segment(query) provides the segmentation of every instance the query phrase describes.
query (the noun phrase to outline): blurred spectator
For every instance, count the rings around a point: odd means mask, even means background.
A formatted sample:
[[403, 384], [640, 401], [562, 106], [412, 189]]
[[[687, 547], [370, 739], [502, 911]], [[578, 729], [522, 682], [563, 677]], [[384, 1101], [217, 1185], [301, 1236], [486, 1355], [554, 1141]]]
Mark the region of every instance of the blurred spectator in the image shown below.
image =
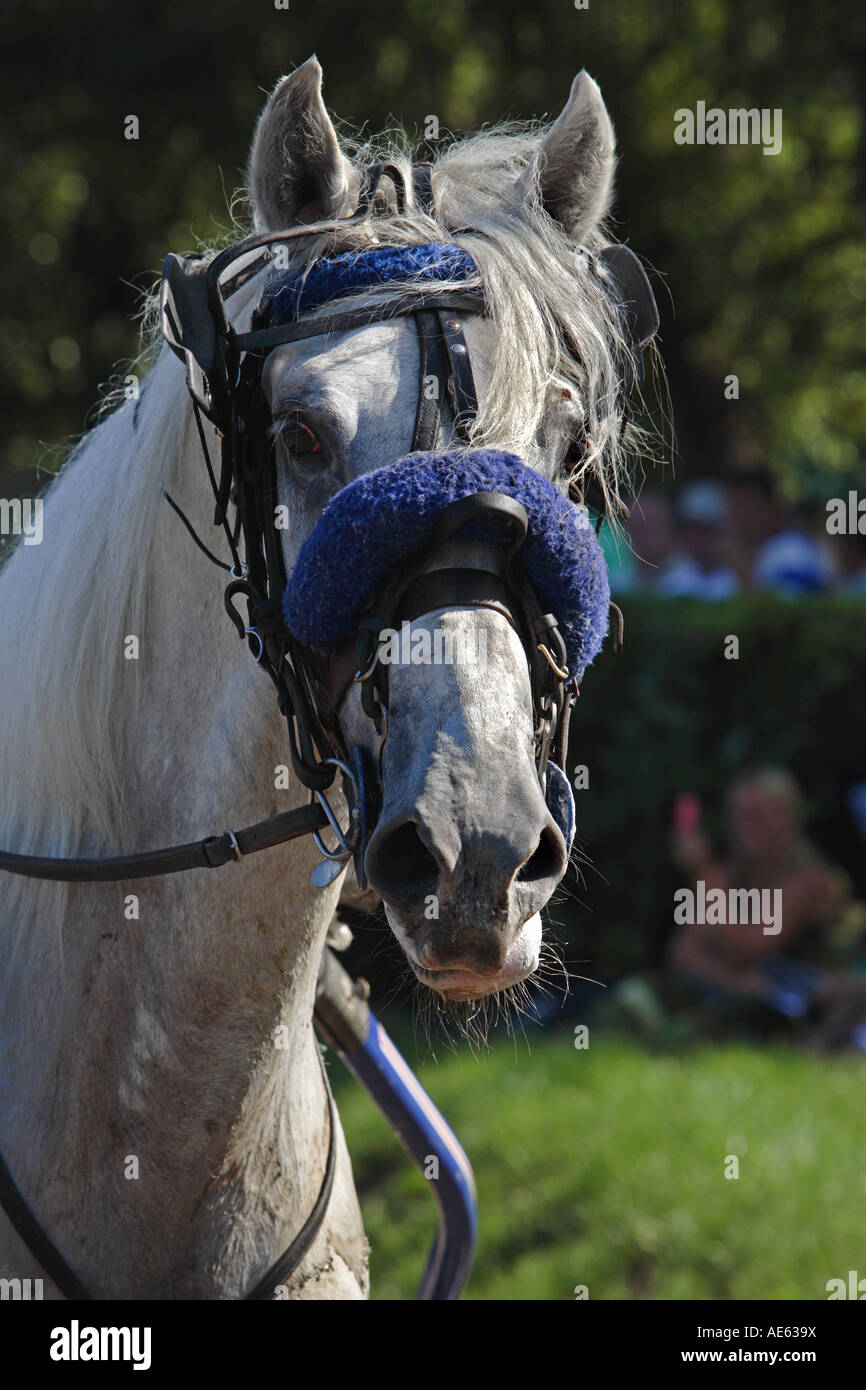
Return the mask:
[[657, 582], [657, 592], [670, 597], [686, 597], [715, 601], [729, 598], [739, 591], [740, 584], [736, 573], [724, 560], [729, 531], [729, 510], [724, 485], [712, 480], [697, 480], [686, 485], [681, 491], [677, 504], [677, 516], [679, 521], [678, 540], [684, 552], [681, 558], [673, 560]]
[[671, 849], [674, 861], [692, 882], [702, 881], [706, 889], [780, 889], [783, 911], [781, 931], [773, 935], [750, 923], [695, 923], [678, 926], [670, 946], [670, 963], [707, 1000], [728, 1013], [758, 1004], [792, 1018], [808, 1018], [813, 1041], [823, 1046], [844, 1045], [866, 1016], [866, 977], [845, 972], [864, 953], [862, 910], [852, 900], [848, 876], [824, 860], [803, 834], [804, 798], [794, 778], [782, 768], [767, 768], [733, 779], [726, 796], [730, 856], [720, 860], [700, 825], [700, 810], [692, 801], [675, 820]]
[[793, 596], [822, 591], [832, 587], [837, 576], [835, 568], [825, 544], [816, 539], [811, 530], [812, 517], [808, 508], [801, 506], [792, 511], [786, 521], [780, 520], [779, 528], [760, 548], [755, 558], [753, 577], [755, 586], [786, 596]]
[[743, 588], [751, 588], [755, 556], [760, 549], [781, 527], [781, 519], [774, 497], [772, 482], [766, 473], [755, 471], [732, 474], [726, 485], [729, 513], [730, 532], [728, 550], [728, 561], [737, 573]]
[[674, 530], [669, 497], [659, 490], [649, 490], [641, 493], [631, 504], [627, 525], [627, 533], [632, 562], [628, 574], [628, 584], [619, 579], [619, 591], [653, 588], [670, 565], [674, 541]]
[[729, 480], [699, 479], [686, 482], [673, 501], [663, 489], [644, 490], [632, 503], [625, 533], [615, 534], [606, 527], [600, 536], [608, 564], [613, 593], [651, 590], [668, 597], [688, 597], [712, 601], [726, 599], [742, 591], [765, 590], [787, 598], [832, 590], [866, 598], [866, 535], [827, 535], [825, 508], [803, 503], [790, 507], [781, 504], [766, 473], [733, 474]]
[[643, 491], [630, 501], [627, 521], [622, 532], [617, 533], [610, 527], [602, 527], [600, 539], [607, 563], [612, 594], [620, 594], [656, 588], [658, 577], [670, 566], [674, 542], [671, 498], [661, 490], [651, 489]]

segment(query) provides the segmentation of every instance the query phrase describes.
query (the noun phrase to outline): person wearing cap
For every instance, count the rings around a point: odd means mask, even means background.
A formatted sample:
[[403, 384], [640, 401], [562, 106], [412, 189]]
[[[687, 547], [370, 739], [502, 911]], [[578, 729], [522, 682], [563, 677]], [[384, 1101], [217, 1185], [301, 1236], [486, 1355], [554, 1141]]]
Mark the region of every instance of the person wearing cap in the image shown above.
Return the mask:
[[[631, 503], [626, 525], [627, 540], [621, 547], [632, 560], [628, 578], [628, 591], [646, 591], [655, 589], [672, 564], [679, 561], [681, 557], [675, 553], [675, 529], [670, 496], [658, 487], [644, 490]], [[626, 586], [617, 575], [620, 592], [626, 592]], [[614, 591], [614, 575], [610, 587]], [[603, 542], [605, 527], [600, 535]]]
[[739, 592], [740, 586], [736, 572], [722, 560], [729, 527], [729, 508], [723, 486], [714, 480], [704, 479], [688, 483], [680, 494], [676, 509], [679, 532], [678, 537], [684, 553], [660, 577], [656, 587], [657, 592], [668, 597], [681, 597], [712, 601], [728, 599]]

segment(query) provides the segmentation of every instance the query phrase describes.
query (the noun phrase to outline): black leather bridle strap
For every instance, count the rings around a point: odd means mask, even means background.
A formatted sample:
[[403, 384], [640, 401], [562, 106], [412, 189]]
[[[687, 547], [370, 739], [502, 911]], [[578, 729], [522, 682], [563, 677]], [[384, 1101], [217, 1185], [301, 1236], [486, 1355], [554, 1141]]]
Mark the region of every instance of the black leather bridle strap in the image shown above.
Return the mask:
[[197, 534], [190, 520], [170, 494], [164, 490], [163, 496], [181, 520], [192, 540], [203, 554], [213, 563], [228, 573], [232, 573], [232, 566], [219, 559], [205, 544]]
[[321, 1229], [331, 1195], [335, 1175], [337, 1150], [336, 1139], [337, 1122], [335, 1105], [322, 1055], [316, 1043], [328, 1104], [329, 1128], [329, 1143], [325, 1171], [316, 1201], [303, 1227], [283, 1254], [271, 1267], [267, 1273], [245, 1297], [245, 1301], [267, 1301], [273, 1299], [276, 1286], [282, 1284], [300, 1264]]
[[[526, 636], [513, 614], [509, 589], [504, 582], [490, 571], [449, 567], [425, 573], [411, 582], [401, 594], [388, 620], [393, 627], [403, 622], [412, 622], [439, 609], [449, 610], [471, 607], [483, 607], [493, 610], [505, 618], [520, 637], [525, 646]], [[355, 653], [356, 638], [352, 637], [344, 642], [333, 654], [329, 667], [326, 691], [334, 718], [354, 679], [357, 665]]]
[[230, 479], [226, 480], [226, 472], [230, 464], [230, 454], [229, 441], [224, 437], [221, 443], [221, 473], [219, 484], [215, 476], [205, 435], [199, 403], [193, 398], [192, 408], [202, 453], [215, 501], [214, 525], [222, 525], [231, 554], [236, 573], [242, 573], [240, 558], [238, 554], [226, 512]]
[[433, 216], [434, 210], [434, 204], [432, 188], [432, 165], [428, 163], [423, 163], [414, 166], [412, 170], [413, 190], [416, 203], [421, 210], [429, 216]]
[[[335, 1105], [322, 1055], [314, 1039], [324, 1084], [328, 1107], [329, 1141], [325, 1170], [315, 1203], [304, 1225], [289, 1246], [263, 1277], [245, 1297], [244, 1301], [264, 1301], [273, 1299], [276, 1287], [281, 1284], [296, 1270], [312, 1245], [321, 1228], [332, 1192], [336, 1168], [336, 1118]], [[45, 1233], [24, 1200], [3, 1158], [0, 1153], [0, 1205], [30, 1252], [68, 1300], [93, 1302], [93, 1296], [85, 1287]]]
[[272, 817], [236, 832], [230, 831], [181, 846], [112, 858], [61, 858], [20, 855], [0, 851], [0, 869], [23, 876], [62, 881], [114, 881], [162, 875], [197, 868], [214, 868], [323, 828], [329, 823], [325, 812], [317, 802]]
[[[417, 329], [419, 348], [419, 376], [417, 409], [411, 451], [431, 451], [435, 449], [442, 421], [448, 373], [448, 365], [443, 346], [438, 318], [436, 311], [421, 311], [414, 316]], [[432, 382], [434, 392], [429, 391]]]
[[89, 1300], [90, 1295], [42, 1229], [22, 1197], [3, 1158], [0, 1153], [0, 1204], [24, 1244], [68, 1300]]
[[477, 413], [477, 395], [468, 347], [466, 343], [462, 322], [457, 311], [439, 308], [437, 313], [449, 362], [454, 426], [463, 443], [469, 443], [469, 429]]
[[260, 352], [285, 344], [332, 332], [343, 332], [407, 316], [428, 308], [441, 308], [453, 313], [481, 313], [485, 304], [480, 290], [444, 292], [438, 291], [420, 291], [397, 299], [374, 303], [321, 316], [252, 330], [243, 334], [232, 334], [231, 341], [236, 351]]
[[510, 593], [505, 583], [490, 571], [451, 567], [430, 571], [413, 581], [401, 595], [394, 622], [412, 622], [439, 609], [452, 610], [470, 607], [482, 607], [492, 609], [504, 617], [519, 635], [523, 636], [511, 610]]

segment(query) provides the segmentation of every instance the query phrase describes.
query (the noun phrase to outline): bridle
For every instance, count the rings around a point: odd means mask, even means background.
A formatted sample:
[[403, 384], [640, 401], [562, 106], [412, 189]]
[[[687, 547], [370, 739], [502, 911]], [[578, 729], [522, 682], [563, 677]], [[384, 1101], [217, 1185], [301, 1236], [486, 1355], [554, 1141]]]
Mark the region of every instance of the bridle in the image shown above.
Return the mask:
[[[539, 776], [552, 746], [561, 758], [567, 739], [568, 710], [580, 679], [566, 673], [564, 648], [554, 615], [544, 614], [515, 567], [502, 578], [526, 531], [526, 513], [513, 499], [482, 493], [443, 511], [421, 560], [391, 577], [374, 609], [362, 618], [351, 654], [341, 650], [326, 669], [318, 653], [301, 645], [287, 629], [279, 609], [287, 577], [273, 518], [277, 498], [274, 450], [261, 447], [269, 418], [260, 379], [264, 357], [276, 346], [409, 316], [415, 321], [420, 349], [418, 399], [411, 451], [431, 449], [450, 409], [454, 429], [465, 444], [478, 401], [461, 315], [485, 311], [481, 286], [458, 291], [432, 288], [285, 324], [270, 322], [266, 301], [258, 306], [249, 332], [236, 333], [229, 321], [225, 302], [266, 266], [274, 249], [304, 237], [338, 233], [373, 214], [376, 193], [384, 175], [394, 182], [398, 212], [432, 206], [429, 166], [415, 166], [410, 183], [397, 165], [385, 161], [364, 170], [358, 208], [350, 217], [249, 236], [208, 260], [168, 255], [163, 274], [161, 309], [164, 338], [184, 364], [206, 471], [215, 497], [214, 524], [224, 532], [233, 563], [226, 565], [205, 546], [172, 497], [165, 495], [199, 547], [231, 577], [223, 596], [227, 615], [274, 686], [280, 711], [286, 721], [291, 763], [298, 780], [314, 794], [312, 803], [245, 827], [162, 850], [99, 859], [20, 855], [0, 850], [0, 869], [25, 876], [66, 881], [114, 881], [216, 867], [310, 833], [337, 823], [323, 795], [341, 771], [347, 782], [352, 822], [359, 820], [357, 777], [336, 726], [335, 709], [347, 687], [346, 671], [360, 675], [365, 712], [374, 719], [382, 703], [384, 669], [377, 663], [375, 637], [385, 619], [420, 615], [419, 603], [448, 598], [452, 575], [462, 587], [453, 600], [498, 608], [523, 632], [533, 683]], [[641, 373], [641, 351], [658, 330], [658, 313], [645, 271], [628, 247], [607, 247], [598, 259], [609, 267], [623, 304], [630, 350], [622, 362], [623, 402]], [[479, 580], [477, 571], [422, 570], [452, 534], [472, 516], [487, 512], [506, 518], [514, 537], [499, 574]], [[201, 417], [213, 423], [220, 441], [219, 472], [214, 470]], [[430, 377], [438, 381], [438, 395], [431, 398], [424, 388]], [[247, 601], [246, 623], [234, 605], [239, 597]], [[229, 501], [238, 508], [235, 528], [228, 521]], [[225, 273], [238, 261], [246, 262], [224, 282]], [[242, 531], [246, 559], [237, 550]], [[615, 610], [617, 647], [621, 615]]]
[[[544, 611], [533, 586], [515, 562], [529, 525], [522, 503], [499, 491], [478, 491], [443, 508], [422, 551], [393, 569], [361, 617], [354, 635], [328, 656], [296, 639], [285, 623], [281, 606], [288, 579], [273, 516], [277, 502], [276, 451], [266, 443], [270, 415], [260, 379], [265, 358], [276, 346], [411, 316], [419, 344], [419, 382], [411, 453], [431, 451], [450, 420], [465, 446], [478, 401], [463, 319], [486, 309], [480, 283], [460, 289], [425, 286], [289, 322], [278, 322], [272, 296], [261, 299], [249, 331], [238, 334], [230, 324], [225, 302], [273, 259], [274, 249], [304, 237], [336, 233], [374, 214], [380, 181], [391, 178], [398, 212], [433, 209], [429, 166], [417, 166], [408, 181], [398, 165], [382, 162], [364, 170], [358, 208], [351, 217], [250, 236], [208, 260], [167, 256], [161, 298], [163, 335], [183, 362], [205, 466], [214, 496], [214, 522], [224, 533], [232, 564], [223, 562], [206, 546], [173, 498], [165, 496], [200, 549], [230, 576], [224, 595], [225, 612], [272, 683], [286, 724], [292, 771], [310, 794], [310, 803], [238, 830], [162, 850], [105, 858], [64, 858], [0, 853], [0, 870], [42, 879], [106, 882], [219, 866], [310, 833], [324, 857], [313, 871], [313, 882], [324, 888], [354, 859], [359, 885], [365, 886], [364, 859], [379, 796], [379, 766], [388, 724], [388, 668], [380, 658], [379, 633], [441, 608], [471, 606], [492, 609], [505, 617], [521, 638], [530, 668], [537, 772], [544, 789], [550, 764], [564, 765], [570, 710], [583, 673], [568, 671], [566, 647], [555, 615]], [[641, 350], [659, 327], [655, 300], [639, 261], [626, 247], [615, 246], [598, 258], [621, 298], [630, 351], [621, 369], [623, 398], [640, 372]], [[35, 1220], [0, 1155], [0, 1203], [23, 1239], [68, 1298], [90, 1297]], [[333, 1100], [323, 1067], [330, 1121], [327, 1167], [313, 1210], [290, 1247], [246, 1298], [264, 1299], [299, 1266], [322, 1225], [334, 1178], [336, 1125]], [[492, 570], [431, 566], [455, 533], [475, 522], [507, 534]], [[362, 747], [346, 747], [336, 714], [351, 684], [360, 685], [362, 706], [381, 741], [377, 767]], [[343, 830], [325, 795], [340, 772], [349, 811], [348, 828]], [[211, 460], [202, 417], [213, 424], [220, 442], [219, 468]], [[337, 846], [329, 850], [319, 833], [330, 826]], [[229, 503], [236, 506], [236, 524], [229, 523]], [[245, 599], [246, 621], [234, 605]], [[438, 383], [435, 395], [425, 388], [431, 379]]]

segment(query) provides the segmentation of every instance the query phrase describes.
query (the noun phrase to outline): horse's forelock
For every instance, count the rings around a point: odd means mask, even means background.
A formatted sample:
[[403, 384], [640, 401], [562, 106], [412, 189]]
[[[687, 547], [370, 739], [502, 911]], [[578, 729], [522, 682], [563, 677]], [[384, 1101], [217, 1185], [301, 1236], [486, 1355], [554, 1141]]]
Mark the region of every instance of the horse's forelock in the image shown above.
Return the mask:
[[[490, 315], [498, 332], [500, 349], [494, 353], [491, 376], [470, 435], [472, 445], [501, 447], [529, 455], [550, 400], [551, 386], [570, 387], [583, 399], [588, 447], [572, 478], [582, 488], [591, 477], [599, 486], [615, 516], [627, 480], [628, 435], [622, 437], [617, 409], [619, 378], [623, 359], [629, 352], [618, 303], [591, 262], [540, 205], [527, 204], [517, 187], [546, 128], [538, 124], [504, 124], [454, 142], [432, 160], [436, 218], [419, 210], [401, 215], [395, 210], [328, 234], [304, 239], [293, 247], [288, 269], [296, 274], [319, 258], [386, 245], [414, 245], [436, 241], [455, 244], [468, 252], [480, 271]], [[424, 151], [389, 135], [344, 149], [357, 167], [385, 158], [399, 165], [407, 180]], [[596, 252], [609, 243], [599, 227], [587, 237], [583, 251]], [[329, 305], [323, 303], [316, 312], [327, 314]]]
[[[436, 217], [418, 210], [402, 215], [393, 210], [327, 234], [309, 236], [289, 245], [287, 271], [300, 274], [320, 258], [382, 246], [418, 245], [435, 241], [453, 243], [469, 252], [478, 267], [501, 348], [493, 354], [491, 377], [469, 436], [473, 446], [504, 447], [520, 454], [531, 454], [554, 384], [579, 394], [585, 409], [585, 451], [571, 471], [571, 480], [582, 492], [589, 481], [595, 482], [615, 519], [630, 481], [629, 456], [637, 433], [630, 427], [623, 433], [618, 411], [620, 372], [630, 349], [624, 333], [620, 308], [604, 280], [551, 216], [518, 193], [518, 186], [547, 128], [539, 122], [505, 123], [451, 143], [432, 159]], [[426, 156], [402, 131], [390, 131], [361, 143], [343, 138], [342, 149], [357, 169], [381, 159], [396, 163], [410, 181], [412, 165]], [[232, 320], [241, 325], [262, 289], [262, 279], [257, 277], [255, 290], [232, 301]], [[583, 250], [596, 253], [610, 243], [598, 226], [586, 237]], [[145, 328], [152, 336], [158, 332], [158, 299], [153, 296], [145, 315]], [[340, 300], [343, 308], [372, 301], [377, 295], [366, 291]], [[331, 306], [323, 302], [315, 311], [326, 316]]]

